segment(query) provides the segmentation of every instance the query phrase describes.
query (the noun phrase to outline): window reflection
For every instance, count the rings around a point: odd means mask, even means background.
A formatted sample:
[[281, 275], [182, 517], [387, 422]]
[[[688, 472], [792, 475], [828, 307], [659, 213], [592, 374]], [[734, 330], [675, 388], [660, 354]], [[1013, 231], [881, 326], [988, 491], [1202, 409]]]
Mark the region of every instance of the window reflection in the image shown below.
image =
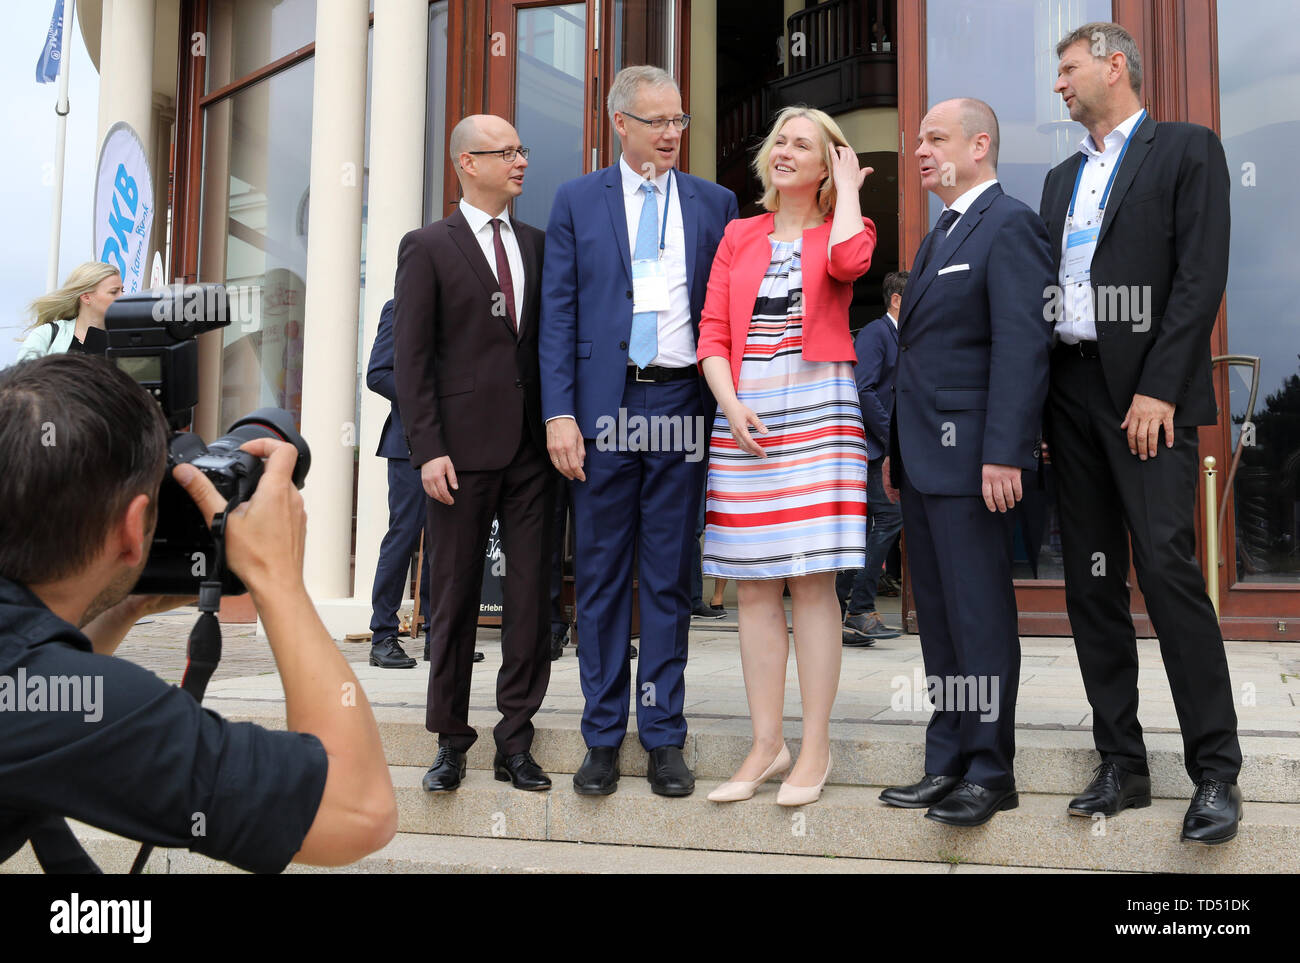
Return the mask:
[[[1087, 131], [1069, 118], [1060, 97], [1052, 91], [1057, 69], [1056, 43], [1073, 29], [1090, 21], [1109, 21], [1112, 17], [1110, 0], [926, 0], [928, 102], [932, 105], [950, 98], [969, 96], [987, 101], [997, 114], [1000, 130], [998, 180], [1004, 191], [1038, 211], [1046, 172], [1072, 155]], [[1044, 466], [1042, 482], [1029, 478], [1023, 502], [1016, 509], [1014, 576], [1021, 579], [1063, 579], [1054, 477], [1049, 457]], [[928, 221], [933, 225], [943, 206], [933, 195], [929, 196]], [[903, 162], [915, 163], [909, 146]]]
[[1295, 30], [1295, 8], [1292, 0], [1218, 0], [1220, 127], [1231, 179], [1231, 239], [1227, 299], [1229, 353], [1258, 356], [1261, 360], [1256, 408], [1248, 423], [1249, 370], [1234, 366], [1229, 373], [1232, 440], [1242, 443], [1241, 460], [1234, 483], [1237, 579], [1250, 582], [1300, 582], [1300, 311], [1300, 281], [1294, 268], [1294, 226], [1300, 219], [1300, 197], [1294, 183], [1294, 158], [1300, 147], [1300, 37]]
[[514, 203], [513, 215], [528, 224], [545, 228], [554, 194], [562, 183], [584, 173], [583, 137], [586, 43], [586, 15], [584, 2], [560, 6], [520, 9], [517, 15], [515, 82], [515, 125], [522, 143], [533, 151], [525, 178], [525, 191]]

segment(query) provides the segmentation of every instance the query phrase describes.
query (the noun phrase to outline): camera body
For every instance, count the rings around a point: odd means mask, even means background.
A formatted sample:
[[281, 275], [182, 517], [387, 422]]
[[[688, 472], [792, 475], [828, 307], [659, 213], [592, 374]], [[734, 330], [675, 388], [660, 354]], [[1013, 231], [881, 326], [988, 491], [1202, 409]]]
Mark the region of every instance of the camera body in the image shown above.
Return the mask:
[[208, 445], [188, 429], [198, 397], [198, 334], [228, 326], [230, 318], [225, 286], [215, 284], [181, 285], [118, 298], [106, 312], [106, 359], [127, 373], [157, 400], [172, 431], [167, 445], [167, 468], [159, 492], [157, 521], [149, 558], [133, 592], [139, 594], [197, 595], [203, 581], [219, 581], [223, 596], [245, 593], [243, 583], [226, 567], [217, 542], [195, 503], [171, 475], [175, 466], [188, 462], [204, 474], [227, 501], [227, 512], [251, 497], [263, 473], [262, 459], [239, 449], [246, 441], [266, 437], [293, 443], [299, 452], [292, 480], [301, 489], [310, 465], [310, 451], [287, 410], [263, 407], [236, 421], [225, 435]]

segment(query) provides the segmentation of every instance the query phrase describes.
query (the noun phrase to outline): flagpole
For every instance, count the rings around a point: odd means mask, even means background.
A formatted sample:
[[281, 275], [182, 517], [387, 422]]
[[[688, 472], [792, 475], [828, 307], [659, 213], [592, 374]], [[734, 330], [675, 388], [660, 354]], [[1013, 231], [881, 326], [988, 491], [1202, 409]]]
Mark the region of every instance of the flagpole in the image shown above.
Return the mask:
[[53, 291], [58, 285], [59, 257], [60, 252], [67, 120], [69, 109], [68, 93], [69, 87], [68, 37], [75, 14], [76, 0], [70, 0], [68, 14], [63, 20], [60, 42], [59, 75], [59, 89], [55, 109], [57, 116], [56, 129], [51, 237], [48, 264], [46, 291]]

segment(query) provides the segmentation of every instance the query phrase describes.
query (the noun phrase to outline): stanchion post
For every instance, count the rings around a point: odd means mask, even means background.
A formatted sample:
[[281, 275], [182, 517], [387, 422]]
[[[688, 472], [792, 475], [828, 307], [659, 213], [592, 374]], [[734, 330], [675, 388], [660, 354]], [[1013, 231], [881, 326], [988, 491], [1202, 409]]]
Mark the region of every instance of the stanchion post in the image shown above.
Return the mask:
[[1212, 456], [1206, 456], [1203, 461], [1205, 481], [1205, 533], [1207, 568], [1207, 590], [1217, 618], [1220, 610], [1218, 522], [1217, 517], [1217, 480], [1216, 459]]

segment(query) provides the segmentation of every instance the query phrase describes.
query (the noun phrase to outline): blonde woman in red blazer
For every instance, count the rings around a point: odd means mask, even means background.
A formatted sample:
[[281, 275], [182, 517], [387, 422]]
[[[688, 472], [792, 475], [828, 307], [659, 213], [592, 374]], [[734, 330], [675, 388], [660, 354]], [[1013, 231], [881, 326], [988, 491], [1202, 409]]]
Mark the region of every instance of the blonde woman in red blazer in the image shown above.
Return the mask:
[[[838, 685], [841, 651], [840, 610], [834, 587], [836, 570], [863, 566], [866, 534], [866, 447], [853, 371], [855, 356], [848, 315], [853, 281], [867, 271], [875, 242], [874, 224], [860, 213], [859, 192], [866, 175], [835, 121], [820, 110], [794, 106], [781, 112], [753, 163], [764, 188], [764, 215], [729, 222], [715, 256], [700, 328], [698, 358], [719, 407], [711, 438], [703, 572], [737, 580], [741, 656], [754, 736], [753, 748], [732, 779], [708, 795], [715, 803], [748, 799], [768, 778], [789, 771], [777, 795], [778, 804], [795, 806], [817, 801], [830, 772], [829, 718]], [[791, 595], [804, 726], [798, 762], [793, 764], [783, 737], [784, 692], [789, 648], [782, 595], [787, 584]]]

